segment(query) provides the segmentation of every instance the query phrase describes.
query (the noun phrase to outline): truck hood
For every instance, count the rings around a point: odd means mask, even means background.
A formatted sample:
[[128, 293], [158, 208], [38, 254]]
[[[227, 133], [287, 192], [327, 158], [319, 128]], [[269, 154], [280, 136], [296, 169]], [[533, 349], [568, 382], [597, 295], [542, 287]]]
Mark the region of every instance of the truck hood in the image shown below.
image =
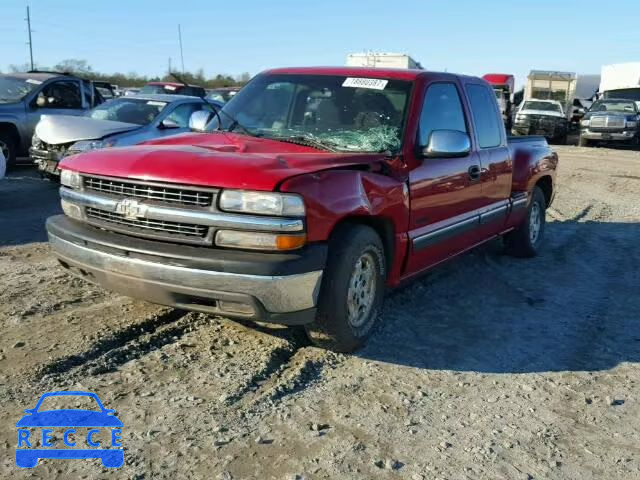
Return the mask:
[[553, 117], [564, 118], [564, 116], [562, 113], [545, 110], [541, 110], [525, 109], [527, 110], [522, 110], [518, 112], [518, 114], [523, 115], [538, 115], [549, 116]]
[[35, 129], [36, 135], [44, 142], [50, 144], [63, 144], [83, 140], [96, 140], [115, 133], [119, 133], [136, 129], [141, 127], [140, 125], [115, 121], [94, 119], [86, 116], [50, 115], [42, 115], [40, 120]]
[[328, 169], [379, 163], [388, 157], [382, 153], [335, 153], [289, 143], [234, 134], [216, 132], [207, 134], [199, 133], [186, 133], [129, 147], [99, 149], [66, 157], [59, 166], [87, 174], [189, 185], [260, 190], [272, 191], [285, 179], [299, 175]]

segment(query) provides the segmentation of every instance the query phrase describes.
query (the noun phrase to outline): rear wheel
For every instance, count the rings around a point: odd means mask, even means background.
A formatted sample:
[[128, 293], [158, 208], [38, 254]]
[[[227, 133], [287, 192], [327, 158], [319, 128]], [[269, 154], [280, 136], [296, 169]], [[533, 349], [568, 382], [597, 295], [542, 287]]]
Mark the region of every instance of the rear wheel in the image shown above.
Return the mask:
[[306, 326], [307, 334], [313, 343], [320, 347], [340, 352], [351, 352], [361, 347], [372, 332], [379, 316], [383, 302], [386, 265], [383, 246], [380, 237], [372, 228], [363, 225], [343, 226], [333, 235], [329, 245], [329, 260], [324, 273], [318, 301], [318, 311], [314, 322]]
[[527, 209], [527, 214], [522, 224], [517, 228], [505, 236], [505, 241], [507, 252], [513, 256], [522, 257], [532, 257], [537, 255], [541, 248], [543, 241], [546, 223], [546, 202], [544, 194], [540, 188], [536, 186], [533, 190], [531, 200]]

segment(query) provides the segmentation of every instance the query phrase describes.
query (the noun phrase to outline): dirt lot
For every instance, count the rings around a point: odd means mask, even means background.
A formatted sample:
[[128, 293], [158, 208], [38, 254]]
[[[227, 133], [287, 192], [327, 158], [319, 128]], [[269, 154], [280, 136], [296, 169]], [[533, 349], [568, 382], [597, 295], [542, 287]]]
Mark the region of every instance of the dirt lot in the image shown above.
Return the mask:
[[[548, 213], [547, 251], [535, 260], [518, 260], [501, 254], [499, 241], [452, 262], [410, 286], [388, 295], [382, 326], [366, 349], [355, 355], [336, 355], [310, 346], [300, 331], [243, 325], [225, 319], [167, 309], [112, 294], [73, 278], [57, 267], [44, 240], [42, 220], [57, 210], [57, 188], [23, 168], [0, 184], [0, 332], [0, 478], [127, 478], [314, 479], [318, 478], [497, 479], [640, 479], [640, 152], [560, 147], [559, 195]], [[45, 390], [92, 390], [122, 419], [125, 466], [119, 470], [102, 469], [99, 460], [43, 461], [33, 470], [19, 470], [12, 461], [17, 440], [15, 423]]]

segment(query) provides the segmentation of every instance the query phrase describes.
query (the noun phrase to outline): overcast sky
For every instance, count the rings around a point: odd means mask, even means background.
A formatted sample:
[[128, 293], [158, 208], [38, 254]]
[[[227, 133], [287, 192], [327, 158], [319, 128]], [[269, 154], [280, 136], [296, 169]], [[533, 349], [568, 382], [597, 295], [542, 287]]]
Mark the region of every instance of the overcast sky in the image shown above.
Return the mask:
[[[295, 0], [190, 1], [140, 0], [95, 2], [90, 0], [31, 0], [34, 58], [37, 64], [48, 66], [67, 58], [86, 59], [95, 70], [103, 72], [135, 72], [148, 75], [165, 74], [169, 57], [179, 67], [180, 56], [177, 25], [182, 24], [185, 69], [189, 70], [204, 69], [206, 75], [252, 73], [275, 66], [319, 65], [343, 65], [347, 53], [367, 50], [409, 53], [428, 69], [480, 75], [489, 72], [514, 73], [520, 86], [530, 69], [571, 71], [579, 73], [599, 73], [602, 64], [640, 60], [640, 0], [620, 0], [610, 3], [587, 0], [486, 0], [482, 1], [398, 0], [328, 0], [316, 1]], [[0, 69], [5, 72], [10, 64], [23, 64], [28, 61], [25, 0], [0, 0]]]

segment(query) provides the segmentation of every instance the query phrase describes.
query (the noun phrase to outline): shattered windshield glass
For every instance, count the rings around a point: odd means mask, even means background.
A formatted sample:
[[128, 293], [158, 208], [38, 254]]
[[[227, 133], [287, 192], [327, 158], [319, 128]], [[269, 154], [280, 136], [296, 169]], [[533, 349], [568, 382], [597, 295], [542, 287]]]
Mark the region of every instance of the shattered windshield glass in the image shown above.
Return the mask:
[[124, 97], [122, 98], [113, 100], [106, 102], [95, 108], [90, 112], [89, 116], [94, 119], [101, 120], [108, 120], [135, 124], [140, 125], [146, 125], [152, 122], [167, 104], [166, 102], [138, 99], [133, 99]]
[[405, 116], [411, 85], [409, 81], [322, 75], [269, 74], [256, 77], [224, 106], [219, 117], [214, 117], [207, 130], [229, 130], [256, 136], [305, 145], [330, 151], [353, 152], [387, 152], [394, 153], [400, 150]]
[[0, 103], [11, 103], [20, 101], [23, 98], [38, 85], [43, 82], [26, 78], [21, 78], [2, 76], [0, 79]]

